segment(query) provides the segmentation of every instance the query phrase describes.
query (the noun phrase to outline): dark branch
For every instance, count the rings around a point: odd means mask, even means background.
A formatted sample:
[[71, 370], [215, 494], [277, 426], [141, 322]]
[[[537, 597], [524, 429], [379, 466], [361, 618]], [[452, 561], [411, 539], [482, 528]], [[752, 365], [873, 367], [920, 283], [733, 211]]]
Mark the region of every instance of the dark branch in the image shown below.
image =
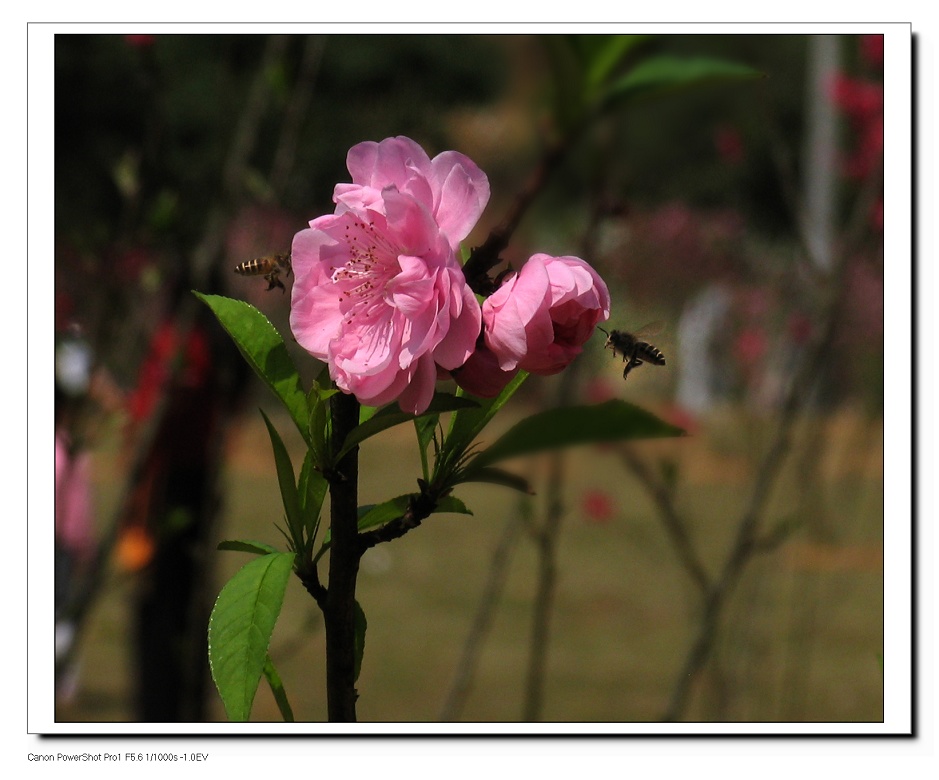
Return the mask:
[[408, 507], [404, 514], [377, 529], [359, 534], [358, 539], [360, 554], [380, 543], [391, 541], [401, 537], [420, 524], [435, 511], [440, 496], [422, 492], [411, 496]]
[[463, 269], [468, 284], [475, 293], [485, 296], [492, 294], [497, 286], [489, 276], [489, 272], [502, 261], [501, 254], [508, 246], [511, 237], [526, 212], [571, 146], [571, 137], [564, 141], [556, 143], [546, 148], [541, 159], [526, 184], [501, 222], [494, 228], [481, 246], [474, 248]]

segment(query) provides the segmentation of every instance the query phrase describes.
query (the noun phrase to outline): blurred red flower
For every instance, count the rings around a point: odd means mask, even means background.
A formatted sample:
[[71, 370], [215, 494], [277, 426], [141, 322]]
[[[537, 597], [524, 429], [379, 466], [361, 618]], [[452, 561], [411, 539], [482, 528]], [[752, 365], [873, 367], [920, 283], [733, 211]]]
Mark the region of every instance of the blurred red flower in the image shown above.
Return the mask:
[[762, 329], [755, 327], [748, 327], [741, 331], [735, 340], [734, 353], [742, 365], [746, 367], [752, 367], [762, 359], [766, 352], [767, 346], [766, 336]]
[[592, 490], [584, 493], [581, 500], [581, 507], [585, 522], [601, 525], [606, 524], [614, 517], [616, 510], [614, 502], [608, 493], [598, 490]]
[[788, 336], [792, 342], [800, 346], [806, 344], [810, 338], [814, 330], [813, 324], [810, 318], [804, 314], [798, 313], [794, 313], [788, 318], [787, 325], [787, 332]]
[[877, 69], [882, 69], [884, 62], [884, 35], [862, 35], [860, 38], [860, 52], [863, 60], [870, 66]]
[[684, 430], [686, 433], [691, 434], [697, 430], [699, 425], [697, 417], [689, 410], [679, 404], [675, 403], [665, 407], [658, 411], [658, 416], [665, 421]]
[[836, 76], [832, 86], [832, 97], [836, 104], [844, 113], [853, 127], [854, 140], [842, 163], [843, 172], [849, 179], [864, 179], [879, 161], [883, 153], [884, 140], [883, 121], [883, 85], [860, 79], [853, 79], [843, 75]]
[[743, 161], [745, 155], [745, 151], [742, 138], [738, 130], [733, 126], [723, 125], [716, 128], [714, 135], [714, 142], [719, 156], [723, 162], [731, 164], [737, 164]]
[[129, 34], [124, 36], [126, 42], [131, 46], [138, 48], [145, 48], [151, 46], [155, 41], [155, 35], [149, 34]]
[[601, 376], [597, 376], [591, 378], [587, 383], [584, 390], [584, 396], [587, 403], [594, 404], [598, 404], [612, 399], [618, 397], [617, 387], [606, 378]]

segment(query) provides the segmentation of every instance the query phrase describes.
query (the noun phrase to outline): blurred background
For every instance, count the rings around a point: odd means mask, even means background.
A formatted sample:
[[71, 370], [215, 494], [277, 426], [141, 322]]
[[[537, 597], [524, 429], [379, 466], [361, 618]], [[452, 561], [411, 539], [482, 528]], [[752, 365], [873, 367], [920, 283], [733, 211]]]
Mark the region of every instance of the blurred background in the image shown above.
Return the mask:
[[[667, 366], [642, 366], [628, 376], [598, 335], [561, 377], [530, 379], [487, 437], [538, 408], [623, 397], [687, 429], [683, 439], [575, 450], [516, 465], [538, 490], [533, 498], [495, 487], [460, 489], [474, 516], [435, 515], [409, 535], [365, 554], [357, 594], [369, 620], [358, 707], [361, 721], [880, 721], [883, 717], [883, 38], [879, 36], [713, 35], [667, 36], [376, 35], [55, 35], [56, 721], [225, 721], [205, 660], [205, 630], [214, 597], [246, 556], [214, 549], [223, 539], [253, 539], [280, 546], [281, 502], [260, 406], [270, 415], [299, 463], [304, 444], [191, 289], [249, 300], [280, 329], [307, 380], [320, 369], [288, 335], [289, 294], [231, 270], [248, 259], [288, 251], [293, 234], [332, 209], [332, 186], [348, 179], [344, 155], [357, 142], [407, 134], [433, 155], [452, 148], [470, 156], [489, 176], [493, 198], [467, 245], [477, 246], [530, 193], [503, 259], [517, 268], [535, 251], [582, 256], [602, 273], [614, 297], [610, 327], [633, 332], [654, 321]], [[298, 581], [292, 581], [270, 650], [299, 720], [325, 720], [324, 639], [320, 613]], [[421, 468], [409, 425], [370, 440], [360, 453], [363, 503], [411, 491]], [[625, 99], [595, 100], [600, 72], [612, 86], [653, 63], [682, 75]], [[252, 720], [280, 720], [273, 698], [262, 682]]]

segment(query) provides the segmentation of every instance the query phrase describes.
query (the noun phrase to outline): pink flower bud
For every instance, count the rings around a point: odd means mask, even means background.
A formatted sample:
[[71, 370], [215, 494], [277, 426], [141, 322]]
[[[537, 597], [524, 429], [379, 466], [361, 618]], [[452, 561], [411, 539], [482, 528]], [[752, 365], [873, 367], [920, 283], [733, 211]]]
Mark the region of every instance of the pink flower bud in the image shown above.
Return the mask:
[[609, 318], [610, 296], [607, 286], [595, 271], [583, 260], [570, 256], [555, 257], [544, 254], [534, 254], [518, 273], [510, 278], [482, 304], [485, 344], [496, 357], [502, 370], [509, 371], [519, 368], [540, 375], [549, 375], [561, 372], [582, 350], [582, 346], [592, 335], [598, 323]]

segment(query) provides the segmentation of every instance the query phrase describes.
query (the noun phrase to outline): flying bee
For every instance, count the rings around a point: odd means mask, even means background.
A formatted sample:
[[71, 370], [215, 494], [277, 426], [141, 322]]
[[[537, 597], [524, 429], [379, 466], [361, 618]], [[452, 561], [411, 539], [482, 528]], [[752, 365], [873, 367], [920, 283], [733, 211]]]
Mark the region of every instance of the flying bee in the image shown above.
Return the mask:
[[279, 277], [282, 269], [287, 276], [292, 275], [291, 254], [277, 254], [245, 261], [234, 268], [234, 272], [244, 276], [263, 276], [268, 283], [268, 292], [278, 286], [284, 293], [286, 289]]
[[604, 348], [610, 347], [615, 355], [618, 351], [622, 355], [625, 365], [622, 378], [626, 379], [632, 370], [646, 362], [656, 365], [666, 365], [666, 358], [660, 350], [645, 340], [662, 332], [664, 324], [658, 321], [645, 326], [634, 334], [626, 331], [614, 330], [608, 332], [602, 328], [598, 328], [608, 336]]

